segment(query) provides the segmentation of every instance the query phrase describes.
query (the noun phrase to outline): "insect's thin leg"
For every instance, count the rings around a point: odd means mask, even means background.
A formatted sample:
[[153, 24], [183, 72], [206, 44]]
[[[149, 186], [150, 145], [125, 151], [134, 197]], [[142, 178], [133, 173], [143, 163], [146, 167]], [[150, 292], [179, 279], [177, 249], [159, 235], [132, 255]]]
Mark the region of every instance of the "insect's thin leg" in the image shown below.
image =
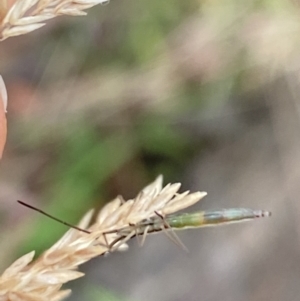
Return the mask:
[[108, 244], [107, 235], [106, 237], [107, 233], [103, 233], [103, 237], [105, 241], [107, 247], [109, 250], [109, 242]]
[[120, 237], [116, 238], [110, 245], [108, 242], [107, 235], [111, 234], [115, 234], [118, 233], [119, 230], [117, 229], [113, 230], [111, 230], [103, 232], [102, 234], [106, 244], [106, 246], [108, 249], [108, 251], [110, 251], [112, 244], [113, 244], [119, 241]]
[[[164, 217], [164, 216], [159, 213], [156, 211], [155, 210], [155, 214], [162, 219], [163, 223], [163, 225], [162, 230], [169, 239], [178, 246], [182, 248], [182, 249], [188, 253], [189, 252], [187, 248], [183, 243], [175, 232], [172, 228], [168, 223]], [[166, 231], [168, 230], [172, 231], [170, 232]]]
[[129, 226], [133, 228], [135, 233], [135, 236], [137, 240], [139, 246], [141, 246], [141, 242], [139, 237], [137, 229], [137, 225], [130, 223], [129, 222]]
[[166, 228], [163, 228], [163, 230], [167, 237], [178, 246], [182, 248], [184, 251], [188, 253], [189, 251], [188, 249], [184, 244], [179, 237], [172, 228], [171, 230], [170, 228], [171, 232], [168, 232]]
[[87, 230], [80, 228], [69, 223], [59, 219], [51, 215], [40, 209], [26, 203], [22, 201], [18, 200], [17, 201], [17, 202], [24, 206], [29, 208], [42, 214], [56, 221], [69, 227], [85, 233], [90, 234], [91, 234], [91, 232]]
[[[109, 249], [109, 245], [105, 242], [106, 243], [98, 242], [97, 241], [96, 245], [99, 246]], [[96, 241], [100, 238], [99, 237], [95, 239]]]
[[125, 243], [135, 235], [135, 231], [131, 231], [127, 236], [122, 236], [115, 239], [109, 246], [109, 251], [112, 252], [118, 249], [121, 245]]
[[148, 231], [150, 227], [151, 226], [146, 226], [145, 231], [144, 231], [141, 243], [141, 246], [143, 246], [145, 242], [146, 237], [148, 233]]
[[154, 212], [157, 216], [163, 220], [164, 220], [164, 216], [162, 214], [155, 210]]
[[121, 240], [125, 237], [122, 236], [120, 237], [118, 237], [114, 240], [108, 245], [108, 251], [111, 252], [116, 249], [118, 248], [114, 248], [117, 244]]

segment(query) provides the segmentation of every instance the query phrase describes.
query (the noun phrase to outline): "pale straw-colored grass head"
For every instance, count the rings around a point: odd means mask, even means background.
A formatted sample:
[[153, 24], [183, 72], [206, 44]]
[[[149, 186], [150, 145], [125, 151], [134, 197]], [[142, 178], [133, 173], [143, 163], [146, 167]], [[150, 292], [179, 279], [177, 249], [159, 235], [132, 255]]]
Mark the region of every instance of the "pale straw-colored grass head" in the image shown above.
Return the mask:
[[0, 301], [35, 301], [39, 300], [52, 301], [56, 301], [64, 299], [70, 292], [70, 290], [61, 290], [62, 284], [83, 276], [84, 274], [77, 271], [78, 266], [95, 257], [100, 256], [112, 251], [109, 245], [117, 239], [118, 241], [118, 250], [123, 250], [127, 248], [126, 241], [135, 235], [134, 231], [124, 238], [117, 230], [153, 217], [158, 213], [162, 215], [173, 213], [192, 205], [200, 200], [207, 193], [203, 192], [188, 193], [190, 192], [178, 193], [181, 184], [169, 184], [163, 188], [161, 175], [155, 181], [146, 187], [138, 194], [136, 198], [125, 201], [122, 197], [118, 197], [106, 205], [97, 215], [94, 223], [90, 225], [93, 215], [93, 211], [89, 211], [82, 219], [78, 226], [91, 232], [90, 234], [84, 233], [75, 229], [71, 229], [57, 242], [49, 249], [44, 252], [40, 257], [33, 261], [34, 251], [27, 254], [18, 259], [9, 267], [4, 272], [0, 278]]

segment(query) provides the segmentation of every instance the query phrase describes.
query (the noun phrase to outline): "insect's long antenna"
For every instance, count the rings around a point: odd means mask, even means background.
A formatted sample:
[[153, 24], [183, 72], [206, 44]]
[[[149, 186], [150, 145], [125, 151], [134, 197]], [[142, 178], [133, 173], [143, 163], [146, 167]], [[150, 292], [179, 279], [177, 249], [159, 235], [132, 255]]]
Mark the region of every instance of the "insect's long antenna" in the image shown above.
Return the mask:
[[68, 223], [53, 216], [47, 213], [40, 209], [26, 203], [22, 201], [18, 200], [17, 201], [17, 202], [24, 206], [29, 208], [42, 214], [52, 219], [69, 227], [85, 233], [90, 234], [91, 234], [91, 232], [87, 230], [83, 229]]

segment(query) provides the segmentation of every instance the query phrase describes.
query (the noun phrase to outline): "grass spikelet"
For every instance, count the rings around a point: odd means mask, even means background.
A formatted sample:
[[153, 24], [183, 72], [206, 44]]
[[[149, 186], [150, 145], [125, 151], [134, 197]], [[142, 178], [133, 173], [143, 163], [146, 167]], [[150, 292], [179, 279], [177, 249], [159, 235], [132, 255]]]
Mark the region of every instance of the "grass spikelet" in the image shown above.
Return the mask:
[[[58, 301], [65, 298], [70, 294], [70, 290], [61, 290], [61, 286], [65, 283], [83, 276], [83, 273], [76, 271], [79, 265], [95, 257], [103, 255], [116, 249], [121, 250], [127, 248], [126, 242], [136, 234], [134, 231], [125, 236], [118, 230], [151, 218], [156, 216], [156, 212], [171, 213], [189, 206], [202, 198], [207, 193], [200, 193], [188, 194], [188, 192], [181, 194], [177, 194], [180, 184], [170, 184], [162, 188], [162, 178], [160, 175], [155, 181], [143, 189], [135, 199], [124, 201], [122, 197], [118, 197], [111, 202], [104, 206], [97, 216], [94, 224], [90, 225], [93, 211], [89, 211], [83, 218], [79, 224], [80, 227], [85, 228], [92, 233], [89, 234], [73, 229], [68, 230], [64, 236], [50, 248], [43, 253], [40, 257], [33, 261], [34, 252], [29, 253], [16, 260], [11, 266], [6, 269], [0, 278], [0, 300], [11, 301], [19, 300], [22, 301], [38, 301], [36, 300]], [[111, 249], [110, 245], [114, 242], [118, 243], [117, 246], [113, 244]]]
[[80, 16], [86, 15], [85, 10], [99, 4], [103, 4], [109, 2], [105, 0], [35, 0], [16, 0], [14, 4], [9, 8], [6, 3], [0, 6], [0, 41], [4, 40], [10, 37], [25, 34], [35, 30], [45, 25], [45, 21], [61, 15]]

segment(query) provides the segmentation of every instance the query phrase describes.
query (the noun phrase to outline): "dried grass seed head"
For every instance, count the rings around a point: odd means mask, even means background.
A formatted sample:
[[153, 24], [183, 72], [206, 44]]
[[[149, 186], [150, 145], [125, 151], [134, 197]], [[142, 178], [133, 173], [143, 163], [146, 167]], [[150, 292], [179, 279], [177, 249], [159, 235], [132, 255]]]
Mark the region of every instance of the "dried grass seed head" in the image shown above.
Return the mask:
[[[0, 278], [0, 301], [35, 301], [39, 300], [52, 301], [57, 301], [63, 299], [70, 294], [70, 290], [61, 290], [62, 284], [84, 275], [80, 272], [75, 271], [79, 265], [97, 256], [103, 255], [110, 251], [105, 241], [109, 244], [117, 240], [117, 249], [127, 248], [125, 242], [136, 234], [133, 230], [126, 237], [122, 236], [120, 229], [128, 227], [130, 223], [139, 223], [156, 215], [155, 210], [163, 214], [163, 215], [175, 212], [191, 205], [207, 194], [203, 192], [190, 194], [186, 192], [178, 194], [179, 184], [170, 184], [162, 188], [162, 176], [159, 176], [153, 183], [144, 188], [136, 198], [126, 201], [119, 197], [115, 199], [104, 207], [99, 213], [94, 224], [89, 227], [93, 213], [91, 210], [85, 215], [79, 224], [79, 227], [86, 228], [93, 233], [90, 234], [84, 233], [71, 228], [58, 242], [40, 256], [37, 260], [33, 261], [34, 252], [30, 252], [17, 260], [8, 268], [4, 272]], [[105, 234], [108, 229], [113, 232]]]
[[106, 4], [108, 0], [16, 0], [14, 4], [10, 8], [6, 5], [1, 5], [0, 8], [1, 15], [0, 32], [0, 40], [4, 40], [9, 37], [25, 34], [35, 30], [45, 25], [44, 22], [55, 17], [63, 15], [78, 16], [86, 15], [85, 10], [99, 4]]

